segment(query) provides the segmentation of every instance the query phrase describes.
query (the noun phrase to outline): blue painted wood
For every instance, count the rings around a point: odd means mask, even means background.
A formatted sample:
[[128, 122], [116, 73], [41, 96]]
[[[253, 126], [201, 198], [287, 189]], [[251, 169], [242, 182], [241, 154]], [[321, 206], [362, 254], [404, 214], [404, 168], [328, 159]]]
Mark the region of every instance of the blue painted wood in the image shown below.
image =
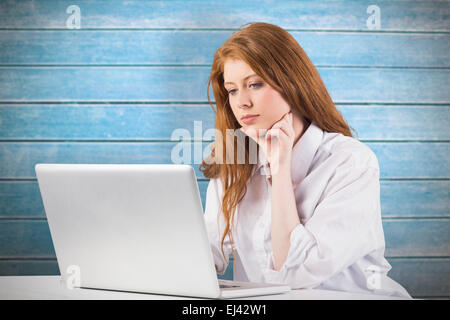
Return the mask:
[[[203, 174], [197, 170], [202, 160], [202, 153], [210, 153], [209, 142], [159, 142], [155, 143], [135, 142], [124, 143], [114, 142], [109, 143], [89, 142], [68, 143], [60, 142], [2, 142], [0, 146], [0, 178], [16, 179], [21, 178], [35, 178], [34, 165], [38, 163], [159, 163], [165, 164], [182, 163], [192, 165], [198, 178], [204, 178]], [[374, 151], [380, 166], [380, 177], [394, 179], [417, 178], [425, 179], [450, 178], [450, 160], [448, 156], [450, 149], [450, 143], [405, 143], [375, 142], [365, 144]], [[187, 160], [187, 162], [183, 162], [183, 157]]]
[[385, 254], [388, 257], [406, 257], [404, 256], [414, 257], [425, 256], [430, 257], [434, 256], [438, 257], [446, 256], [450, 256], [450, 219], [396, 219], [389, 220], [383, 220], [383, 228], [385, 236], [386, 247]]
[[450, 217], [450, 181], [380, 181], [381, 206], [382, 216], [387, 218], [402, 217]]
[[380, 170], [380, 177], [393, 179], [412, 178], [419, 178], [423, 179], [432, 178], [450, 178], [450, 148], [450, 143], [414, 143], [366, 143], [376, 155], [379, 162]]
[[202, 131], [197, 139], [212, 140], [210, 135], [205, 136], [206, 130], [214, 128], [214, 114], [210, 105], [199, 106], [195, 105], [172, 106], [168, 105], [76, 105], [35, 105], [23, 106], [19, 105], [0, 107], [0, 118], [2, 122], [0, 129], [0, 140], [28, 139], [49, 140], [55, 139], [98, 140], [142, 140], [171, 140], [172, 133], [177, 129], [187, 129], [194, 140], [194, 124], [201, 125]]
[[[187, 129], [191, 134], [192, 139], [198, 139], [210, 140], [210, 135], [206, 131], [214, 128], [214, 114], [210, 105], [196, 105], [190, 104], [177, 106], [169, 105], [85, 105], [81, 104], [69, 105], [0, 105], [0, 140], [24, 140], [105, 140], [170, 140], [173, 132], [179, 128]], [[450, 141], [450, 108], [446, 106], [404, 106], [388, 105], [384, 106], [368, 105], [338, 105], [337, 107], [343, 115], [351, 127], [356, 130], [355, 137], [361, 140], [445, 140]], [[200, 137], [195, 137], [194, 132], [195, 125], [202, 129]]]
[[356, 130], [355, 137], [361, 140], [450, 140], [450, 108], [447, 106], [402, 106], [390, 105], [384, 106], [369, 105], [365, 106], [361, 105], [353, 105], [341, 106], [337, 106], [350, 126]]
[[55, 258], [55, 253], [48, 224], [46, 220], [0, 220], [0, 258], [28, 258], [32, 257], [37, 258]]
[[[103, 102], [136, 101], [171, 102], [179, 101], [190, 102], [207, 102], [206, 86], [211, 67], [195, 66], [162, 67], [164, 66], [145, 67], [40, 67], [0, 67], [0, 81], [3, 85], [3, 89], [0, 93], [0, 102], [25, 102], [29, 101], [42, 102], [61, 102], [92, 101]], [[446, 69], [385, 69], [330, 67], [318, 67], [317, 69], [325, 84], [333, 100], [337, 103], [360, 103], [364, 102], [375, 103], [450, 103], [450, 70]]]
[[[232, 35], [232, 31], [171, 31], [112, 30], [91, 31], [87, 30], [29, 31], [3, 30], [0, 35], [0, 64], [7, 65], [29, 64], [52, 65], [56, 64], [85, 65], [123, 65], [188, 64], [211, 64], [215, 50]], [[367, 33], [290, 31], [314, 64], [319, 66], [422, 67], [449, 67], [450, 34], [394, 33]]]
[[56, 259], [30, 259], [24, 260], [4, 259], [0, 259], [0, 276], [15, 276], [19, 275], [24, 276], [31, 275], [60, 275], [59, 268]]
[[[450, 185], [450, 181], [380, 181], [381, 197], [381, 210], [383, 218], [415, 218], [450, 217], [450, 199], [449, 195]], [[36, 181], [0, 181], [0, 218], [46, 218], [38, 185]], [[206, 191], [209, 180], [198, 180], [199, 189], [203, 208], [205, 208], [206, 200]]]
[[392, 278], [402, 284], [409, 293], [414, 297], [427, 297], [446, 296], [450, 290], [450, 258], [435, 258], [431, 259], [417, 258], [387, 258], [392, 267], [388, 274]]
[[[368, 30], [367, 21], [370, 15], [366, 10], [375, 2], [366, 0], [325, 1], [317, 2], [312, 0], [302, 1], [293, 1], [249, 0], [244, 2], [237, 0], [224, 1], [216, 0], [166, 1], [137, 1], [115, 2], [77, 0], [75, 4], [80, 7], [82, 17], [81, 28], [235, 28], [250, 21], [265, 21], [279, 25], [283, 28], [357, 30]], [[448, 16], [448, 3], [444, 1], [405, 1], [379, 0], [375, 4], [379, 6], [381, 15], [381, 30], [422, 31], [444, 31], [449, 29]], [[66, 13], [66, 8], [75, 2], [46, 0], [34, 1], [22, 1], [0, 2], [0, 28], [66, 28], [66, 21], [70, 15]]]
[[44, 218], [46, 217], [39, 188], [37, 181], [0, 181], [0, 218], [22, 218], [26, 217], [31, 218]]

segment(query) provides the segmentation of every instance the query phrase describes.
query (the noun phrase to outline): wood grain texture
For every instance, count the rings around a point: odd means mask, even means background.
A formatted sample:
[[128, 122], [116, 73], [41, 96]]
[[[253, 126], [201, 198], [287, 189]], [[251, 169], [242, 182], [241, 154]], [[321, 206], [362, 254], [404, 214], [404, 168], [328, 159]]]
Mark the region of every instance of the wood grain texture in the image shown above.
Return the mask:
[[[110, 66], [100, 67], [41, 67], [10, 67], [2, 66], [0, 70], [0, 81], [4, 89], [0, 92], [0, 102], [100, 102], [104, 103], [125, 102], [207, 102], [207, 82], [211, 67], [197, 66], [168, 66], [114, 67]], [[450, 73], [450, 69], [403, 69], [373, 68], [318, 67], [317, 69], [332, 99], [337, 103], [391, 103], [450, 104]]]
[[[238, 0], [224, 1], [216, 0], [160, 1], [126, 1], [112, 4], [106, 1], [93, 1], [79, 0], [75, 3], [80, 7], [82, 17], [81, 28], [213, 28], [236, 28], [250, 21], [264, 21], [276, 24], [288, 29], [292, 28], [330, 30], [367, 30], [368, 7], [374, 3], [370, 1], [347, 0], [335, 1], [291, 1], [251, 0], [243, 2]], [[380, 8], [382, 20], [380, 27], [384, 31], [449, 31], [448, 13], [448, 1], [398, 1], [384, 0], [375, 2]], [[29, 28], [64, 29], [69, 16], [65, 8], [74, 3], [66, 1], [34, 1], [28, 0], [2, 2], [0, 8], [0, 28]]]
[[[0, 51], [0, 65], [124, 65], [163, 65], [211, 64], [215, 50], [232, 35], [232, 31], [226, 30], [197, 31], [189, 30], [180, 31], [174, 30], [80, 30], [48, 30], [44, 31], [34, 30], [0, 30], [0, 45], [4, 50]], [[316, 66], [405, 67], [449, 67], [450, 35], [446, 34], [400, 33], [383, 34], [377, 33], [343, 32], [291, 31], [290, 34], [294, 37]]]

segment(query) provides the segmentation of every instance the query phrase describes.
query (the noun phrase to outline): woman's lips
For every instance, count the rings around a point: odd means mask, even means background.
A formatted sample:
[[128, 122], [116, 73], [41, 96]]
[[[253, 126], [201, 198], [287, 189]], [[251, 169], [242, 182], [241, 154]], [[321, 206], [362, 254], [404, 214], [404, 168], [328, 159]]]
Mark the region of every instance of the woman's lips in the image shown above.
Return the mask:
[[247, 117], [242, 119], [242, 120], [245, 124], [249, 124], [255, 121], [259, 116], [260, 115], [254, 115], [256, 116]]

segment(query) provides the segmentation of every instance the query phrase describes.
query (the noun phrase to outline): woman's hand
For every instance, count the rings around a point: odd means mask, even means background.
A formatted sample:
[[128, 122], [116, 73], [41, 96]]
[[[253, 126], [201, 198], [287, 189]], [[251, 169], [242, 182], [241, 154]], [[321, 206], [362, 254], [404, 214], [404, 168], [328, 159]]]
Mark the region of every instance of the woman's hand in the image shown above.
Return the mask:
[[293, 144], [295, 138], [295, 134], [293, 126], [293, 115], [291, 111], [283, 116], [279, 121], [275, 122], [267, 132], [265, 136], [260, 137], [256, 129], [252, 128], [245, 130], [241, 128], [242, 131], [256, 142], [258, 143], [270, 165], [272, 176], [279, 172], [279, 169], [288, 168], [290, 171]]

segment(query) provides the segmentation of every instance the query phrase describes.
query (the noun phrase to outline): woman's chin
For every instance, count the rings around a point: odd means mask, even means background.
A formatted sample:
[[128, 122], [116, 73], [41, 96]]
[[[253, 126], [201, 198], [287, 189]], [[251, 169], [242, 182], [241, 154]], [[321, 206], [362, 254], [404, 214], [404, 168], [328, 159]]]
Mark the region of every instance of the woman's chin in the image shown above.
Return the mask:
[[249, 130], [254, 131], [258, 134], [259, 137], [264, 137], [266, 134], [268, 130], [267, 128], [263, 128], [259, 126], [255, 125], [247, 125], [243, 126], [239, 129], [243, 129], [248, 132]]

